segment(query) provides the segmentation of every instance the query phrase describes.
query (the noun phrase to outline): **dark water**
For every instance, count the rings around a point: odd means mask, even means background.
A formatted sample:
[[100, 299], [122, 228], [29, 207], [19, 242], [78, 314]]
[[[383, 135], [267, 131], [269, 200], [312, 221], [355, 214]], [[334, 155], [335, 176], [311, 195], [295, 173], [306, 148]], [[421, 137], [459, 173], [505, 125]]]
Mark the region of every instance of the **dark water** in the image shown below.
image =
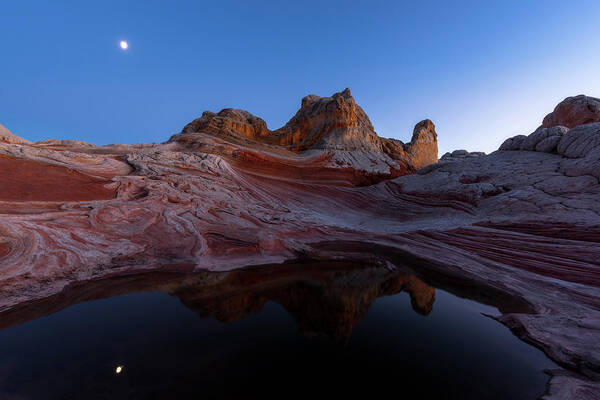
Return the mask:
[[[0, 399], [133, 399], [268, 398], [373, 398], [534, 399], [544, 391], [547, 377], [541, 370], [555, 367], [541, 352], [515, 338], [507, 328], [482, 314], [499, 314], [496, 308], [461, 298], [430, 286], [415, 276], [379, 268], [336, 268], [261, 269], [223, 274], [178, 275], [174, 274], [148, 274], [95, 282], [74, 287], [61, 294], [0, 315], [0, 393]], [[118, 365], [125, 366], [119, 375], [114, 372]]]

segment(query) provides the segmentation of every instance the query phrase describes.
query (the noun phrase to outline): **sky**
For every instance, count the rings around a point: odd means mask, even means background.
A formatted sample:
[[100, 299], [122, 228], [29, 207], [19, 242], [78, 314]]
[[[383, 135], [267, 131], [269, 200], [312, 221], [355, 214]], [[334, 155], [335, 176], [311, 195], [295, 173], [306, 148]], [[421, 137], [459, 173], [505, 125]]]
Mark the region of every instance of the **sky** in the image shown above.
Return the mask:
[[[414, 124], [427, 117], [434, 122], [438, 133], [440, 154], [457, 149], [492, 152], [509, 136], [531, 133], [556, 104], [569, 95], [586, 94], [600, 98], [600, 1], [406, 1], [207, 1], [72, 1], [0, 0], [0, 123], [18, 135], [33, 141], [52, 139], [76, 139], [98, 144], [163, 142], [204, 111], [229, 107], [245, 109], [265, 120], [271, 130], [282, 126], [298, 110], [302, 96], [312, 93], [326, 97], [349, 86], [356, 101], [366, 111], [379, 135], [409, 142]], [[130, 44], [125, 52], [118, 45], [122, 39]]]

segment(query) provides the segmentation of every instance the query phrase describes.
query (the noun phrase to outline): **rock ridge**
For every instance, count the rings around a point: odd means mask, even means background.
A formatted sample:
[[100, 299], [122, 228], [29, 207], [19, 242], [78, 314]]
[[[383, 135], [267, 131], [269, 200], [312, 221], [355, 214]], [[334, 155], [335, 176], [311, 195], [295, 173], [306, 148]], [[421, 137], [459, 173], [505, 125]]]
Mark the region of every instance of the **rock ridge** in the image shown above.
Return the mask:
[[0, 123], [0, 142], [10, 143], [17, 144], [23, 144], [32, 143], [14, 134], [2, 125]]

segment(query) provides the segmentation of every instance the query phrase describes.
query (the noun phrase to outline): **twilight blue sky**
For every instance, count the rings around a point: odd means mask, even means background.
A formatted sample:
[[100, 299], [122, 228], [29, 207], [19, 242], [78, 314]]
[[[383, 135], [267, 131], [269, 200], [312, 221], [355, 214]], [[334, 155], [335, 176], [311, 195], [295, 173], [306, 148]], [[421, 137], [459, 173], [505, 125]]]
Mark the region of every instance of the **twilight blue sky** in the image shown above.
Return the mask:
[[[272, 130], [282, 125], [297, 111], [302, 97], [310, 93], [326, 96], [348, 87], [370, 117], [379, 135], [409, 141], [413, 125], [424, 117], [434, 120], [439, 135], [440, 153], [459, 148], [492, 152], [509, 135], [532, 132], [554, 105], [567, 96], [582, 93], [600, 97], [600, 0], [558, 1], [326, 1], [140, 1], [18, 1], [0, 0], [0, 122], [15, 133], [30, 140], [75, 139], [101, 144], [163, 141], [205, 110], [217, 111], [226, 107], [243, 108], [265, 119]], [[123, 52], [118, 45], [120, 40], [128, 40], [130, 49]]]

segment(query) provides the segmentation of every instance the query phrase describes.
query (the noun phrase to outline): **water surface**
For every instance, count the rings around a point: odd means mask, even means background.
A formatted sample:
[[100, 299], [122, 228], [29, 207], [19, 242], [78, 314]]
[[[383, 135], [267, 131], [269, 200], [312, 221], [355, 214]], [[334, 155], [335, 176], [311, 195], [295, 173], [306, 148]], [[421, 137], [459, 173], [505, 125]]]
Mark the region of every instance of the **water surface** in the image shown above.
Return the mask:
[[[556, 366], [539, 351], [515, 338], [508, 329], [481, 313], [497, 315], [499, 310], [434, 288], [412, 274], [372, 267], [333, 266], [260, 268], [223, 274], [175, 274], [159, 273], [128, 276], [77, 285], [58, 295], [0, 315], [0, 395], [0, 399], [140, 399], [329, 397], [333, 398], [388, 397], [474, 399], [534, 399], [543, 392], [548, 378], [542, 370]], [[120, 364], [124, 368], [119, 375], [114, 370]]]

